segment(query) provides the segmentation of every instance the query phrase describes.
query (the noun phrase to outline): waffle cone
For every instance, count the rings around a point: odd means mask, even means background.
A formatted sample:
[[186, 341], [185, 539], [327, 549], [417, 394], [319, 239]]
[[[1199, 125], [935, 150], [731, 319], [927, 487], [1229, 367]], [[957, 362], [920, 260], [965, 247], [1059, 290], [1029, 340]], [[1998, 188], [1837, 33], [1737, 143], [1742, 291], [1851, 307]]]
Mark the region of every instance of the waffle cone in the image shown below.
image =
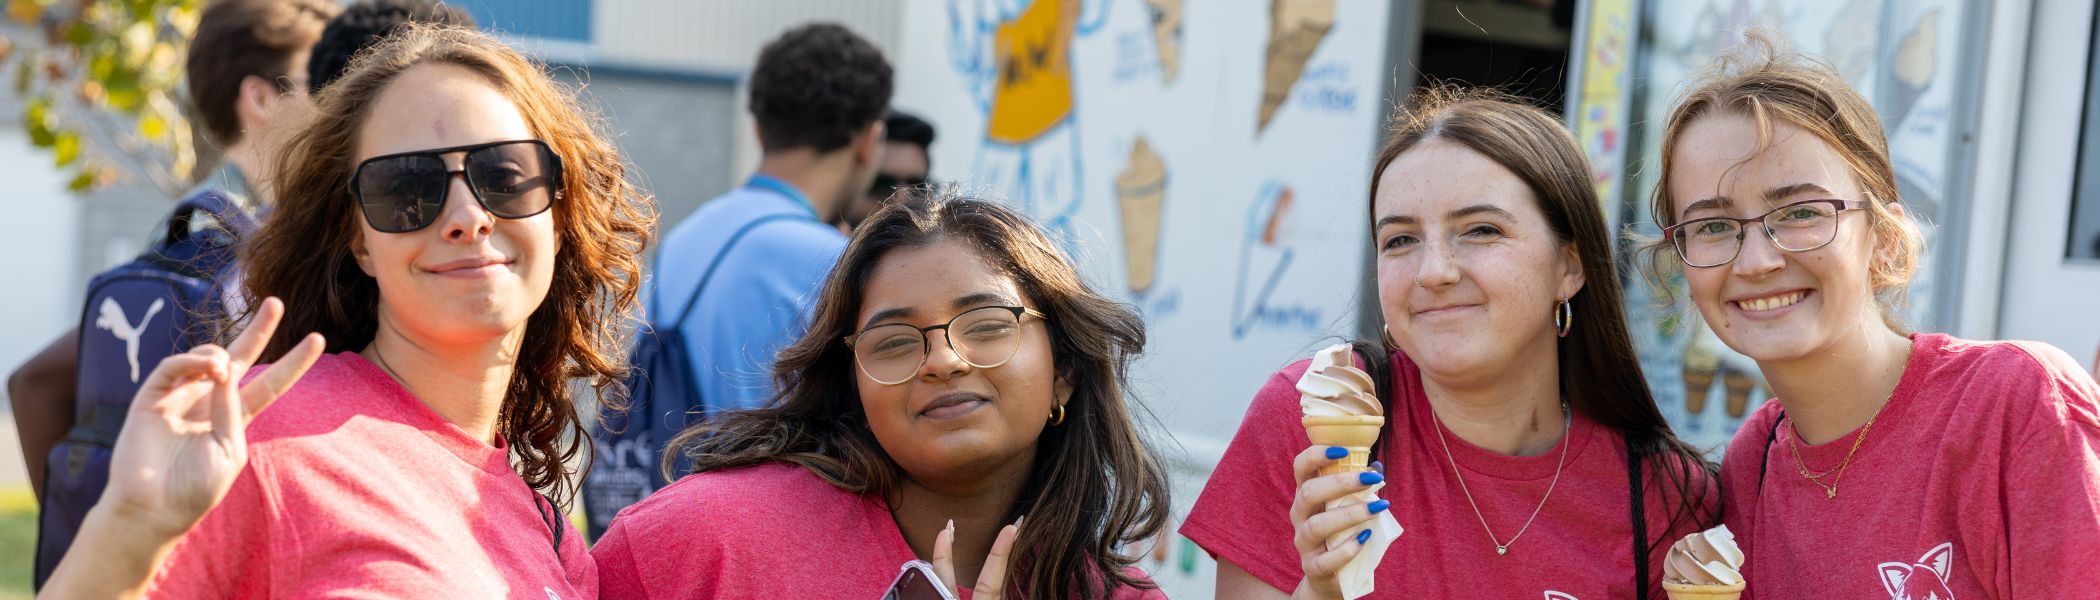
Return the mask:
[[1316, 445], [1344, 447], [1350, 451], [1347, 456], [1321, 469], [1320, 475], [1361, 472], [1369, 469], [1370, 449], [1384, 423], [1384, 418], [1379, 416], [1305, 416], [1302, 422], [1312, 443]]
[[1738, 600], [1745, 587], [1745, 583], [1727, 584], [1710, 584], [1706, 585], [1678, 583], [1666, 581], [1662, 583], [1670, 600]]

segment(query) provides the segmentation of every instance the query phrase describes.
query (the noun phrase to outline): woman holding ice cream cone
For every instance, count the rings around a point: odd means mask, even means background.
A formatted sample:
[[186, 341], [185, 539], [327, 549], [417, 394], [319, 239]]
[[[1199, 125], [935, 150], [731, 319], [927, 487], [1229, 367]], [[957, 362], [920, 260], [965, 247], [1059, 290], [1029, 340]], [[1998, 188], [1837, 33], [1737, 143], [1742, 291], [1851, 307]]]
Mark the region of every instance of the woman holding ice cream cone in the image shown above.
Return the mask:
[[605, 598], [878, 598], [907, 561], [924, 560], [964, 598], [1163, 598], [1124, 547], [1154, 537], [1167, 518], [1167, 487], [1161, 463], [1141, 439], [1123, 390], [1127, 362], [1143, 346], [1143, 323], [1130, 309], [1089, 289], [1054, 244], [1026, 217], [997, 203], [960, 196], [951, 190], [912, 188], [862, 223], [820, 292], [807, 335], [780, 353], [773, 373], [780, 394], [769, 407], [715, 417], [674, 439], [669, 448], [692, 459], [695, 472], [621, 512], [595, 548]]
[[1754, 37], [1742, 49], [1720, 58], [1694, 79], [1667, 118], [1662, 141], [1663, 179], [1653, 197], [1652, 216], [1665, 235], [1648, 248], [1654, 274], [1681, 271], [1689, 300], [1725, 345], [1757, 361], [1775, 396], [1746, 419], [1724, 456], [1725, 521], [1746, 555], [1747, 595], [1765, 598], [2092, 598], [2091, 567], [2100, 560], [2100, 429], [2100, 387], [2063, 351], [2040, 343], [1972, 341], [1905, 330], [1899, 302], [1920, 258], [1920, 235], [1900, 200], [1886, 138], [1871, 105], [1828, 66]]
[[[1440, 90], [1427, 93], [1402, 115], [1378, 155], [1369, 201], [1380, 304], [1388, 339], [1355, 345], [1355, 351], [1288, 366], [1263, 387], [1181, 531], [1219, 559], [1219, 598], [1491, 597], [1504, 598], [1661, 598], [1662, 558], [1670, 543], [1715, 521], [1718, 497], [1708, 463], [1671, 433], [1648, 393], [1624, 323], [1609, 237], [1583, 157], [1571, 136], [1553, 115], [1484, 93]], [[1306, 376], [1308, 370], [1351, 381], [1350, 369], [1366, 373], [1386, 421], [1369, 455], [1384, 467], [1324, 476], [1320, 470], [1355, 450], [1310, 442], [1307, 429], [1337, 387]], [[1383, 543], [1370, 590], [1350, 581]], [[1329, 504], [1370, 490], [1375, 501]], [[1388, 515], [1398, 527], [1379, 526]]]

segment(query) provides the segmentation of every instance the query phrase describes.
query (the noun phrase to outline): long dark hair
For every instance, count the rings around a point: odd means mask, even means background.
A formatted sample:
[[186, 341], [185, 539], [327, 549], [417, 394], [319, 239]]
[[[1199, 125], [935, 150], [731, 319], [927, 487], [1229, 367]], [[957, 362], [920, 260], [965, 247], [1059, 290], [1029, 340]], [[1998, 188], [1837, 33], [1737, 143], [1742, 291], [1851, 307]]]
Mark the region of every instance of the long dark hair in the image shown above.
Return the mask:
[[[359, 230], [359, 207], [345, 184], [352, 170], [357, 138], [375, 98], [402, 73], [419, 64], [454, 64], [482, 77], [514, 102], [533, 133], [563, 158], [563, 193], [554, 199], [554, 226], [560, 241], [550, 290], [529, 317], [497, 423], [497, 431], [509, 441], [521, 475], [529, 485], [565, 504], [573, 493], [573, 459], [592, 455], [573, 400], [572, 380], [585, 379], [603, 394], [617, 385], [626, 372], [625, 335], [635, 317], [640, 268], [639, 255], [656, 220], [650, 199], [627, 181], [617, 149], [593, 129], [598, 123], [573, 94], [528, 59], [488, 35], [468, 29], [413, 24], [357, 56], [346, 73], [318, 97], [316, 115], [277, 157], [281, 169], [273, 186], [282, 202], [242, 254], [249, 307], [268, 295], [281, 298], [287, 308], [281, 330], [323, 333], [330, 353], [359, 350], [370, 344], [377, 330], [380, 293], [376, 281], [356, 267], [349, 246]], [[261, 360], [276, 360], [299, 341], [297, 336], [273, 337]]]
[[914, 188], [901, 192], [862, 224], [822, 287], [807, 334], [777, 354], [773, 375], [777, 396], [768, 407], [724, 414], [687, 429], [669, 443], [663, 464], [672, 465], [680, 455], [692, 459], [694, 473], [773, 462], [800, 465], [840, 489], [889, 500], [905, 474], [871, 432], [857, 392], [854, 354], [840, 341], [852, 333], [870, 279], [880, 260], [894, 250], [924, 246], [940, 240], [962, 241], [1011, 279], [1047, 315], [1055, 370], [1073, 389], [1064, 424], [1043, 430], [1025, 487], [1004, 519], [1029, 515], [1016, 545], [1018, 558], [1009, 568], [1015, 591], [1025, 598], [1106, 598], [1113, 587], [1150, 585], [1123, 572], [1139, 558], [1121, 551], [1122, 545], [1152, 538], [1169, 517], [1168, 489], [1160, 459], [1143, 441], [1124, 394], [1128, 364], [1145, 343], [1142, 319], [1131, 309], [1089, 289], [1056, 245], [1024, 215], [994, 202], [963, 196], [949, 189]]
[[[1678, 438], [1666, 422], [1648, 388], [1626, 324], [1611, 237], [1590, 178], [1591, 168], [1573, 138], [1556, 117], [1495, 91], [1438, 87], [1416, 95], [1413, 108], [1396, 113], [1372, 171], [1369, 196], [1374, 204], [1382, 172], [1403, 153], [1435, 138], [1460, 144], [1508, 169], [1527, 185], [1559, 243], [1574, 243], [1585, 278], [1584, 287], [1573, 297], [1574, 326], [1566, 337], [1558, 338], [1559, 390], [1571, 409], [1620, 434], [1637, 460], [1642, 459], [1677, 505], [1669, 508], [1670, 524], [1659, 536], [1684, 529], [1703, 529], [1718, 520], [1719, 508], [1705, 509], [1717, 473], [1701, 452]], [[1379, 384], [1380, 398], [1390, 403], [1393, 376], [1388, 360], [1393, 349], [1380, 342], [1356, 342], [1357, 350], [1370, 356], [1370, 373]]]

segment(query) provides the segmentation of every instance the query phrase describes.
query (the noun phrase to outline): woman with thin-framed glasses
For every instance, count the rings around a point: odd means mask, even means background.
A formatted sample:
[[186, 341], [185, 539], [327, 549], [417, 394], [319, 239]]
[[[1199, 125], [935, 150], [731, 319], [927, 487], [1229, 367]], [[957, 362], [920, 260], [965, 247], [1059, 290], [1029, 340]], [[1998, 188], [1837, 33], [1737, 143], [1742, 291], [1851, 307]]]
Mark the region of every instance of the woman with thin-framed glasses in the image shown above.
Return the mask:
[[1722, 57], [1694, 80], [1669, 115], [1662, 139], [1663, 175], [1650, 209], [1665, 234], [1646, 249], [1652, 277], [1681, 272], [1691, 303], [1724, 344], [1756, 361], [1775, 396], [1746, 419], [1723, 457], [1724, 520], [1746, 555], [1747, 598], [2090, 598], [2090, 569], [2100, 558], [2100, 436], [2100, 389], [2064, 351], [2035, 342], [1981, 342], [1907, 330], [1900, 315], [1901, 299], [1919, 261], [1921, 237], [1900, 200], [1885, 135], [1871, 105], [1826, 65], [1754, 37], [1744, 49]]
[[620, 513], [593, 551], [601, 572], [603, 598], [878, 598], [911, 561], [928, 561], [941, 582], [975, 598], [1163, 598], [1124, 547], [1154, 538], [1168, 515], [1167, 485], [1160, 461], [1142, 439], [1124, 393], [1127, 364], [1144, 342], [1143, 323], [1130, 309], [1089, 289], [1050, 239], [1017, 211], [947, 189], [909, 188], [861, 224], [820, 292], [807, 334], [778, 354], [773, 374], [778, 394], [768, 407], [716, 415], [670, 441], [664, 465], [677, 452], [692, 460], [693, 472]]

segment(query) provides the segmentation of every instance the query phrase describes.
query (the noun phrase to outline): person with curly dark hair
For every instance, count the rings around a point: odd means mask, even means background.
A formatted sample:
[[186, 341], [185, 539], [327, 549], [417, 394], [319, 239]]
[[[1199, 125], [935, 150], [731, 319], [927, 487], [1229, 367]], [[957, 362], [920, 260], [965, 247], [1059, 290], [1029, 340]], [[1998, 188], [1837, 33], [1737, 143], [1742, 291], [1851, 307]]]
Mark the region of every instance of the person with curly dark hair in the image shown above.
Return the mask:
[[646, 458], [661, 455], [665, 442], [703, 413], [758, 407], [773, 395], [766, 377], [776, 352], [802, 335], [814, 295], [846, 245], [846, 237], [832, 223], [838, 212], [871, 184], [882, 155], [885, 116], [892, 93], [892, 68], [879, 49], [843, 26], [819, 22], [791, 29], [764, 47], [749, 78], [749, 106], [763, 154], [756, 173], [736, 189], [714, 199], [667, 231], [655, 260], [654, 289], [645, 292], [645, 307], [652, 328], [643, 341], [653, 351], [637, 351], [636, 362], [657, 383], [683, 375], [680, 385], [649, 383], [630, 397], [609, 399], [609, 424], [596, 433], [609, 455], [595, 462], [585, 488], [594, 533], [601, 531], [614, 513], [666, 484], [661, 469]]
[[344, 73], [357, 51], [373, 44], [409, 23], [427, 23], [469, 28], [478, 26], [472, 16], [459, 6], [445, 4], [437, 0], [361, 0], [347, 6], [326, 25], [318, 42], [314, 43], [310, 59], [306, 66], [309, 91], [315, 94]]

